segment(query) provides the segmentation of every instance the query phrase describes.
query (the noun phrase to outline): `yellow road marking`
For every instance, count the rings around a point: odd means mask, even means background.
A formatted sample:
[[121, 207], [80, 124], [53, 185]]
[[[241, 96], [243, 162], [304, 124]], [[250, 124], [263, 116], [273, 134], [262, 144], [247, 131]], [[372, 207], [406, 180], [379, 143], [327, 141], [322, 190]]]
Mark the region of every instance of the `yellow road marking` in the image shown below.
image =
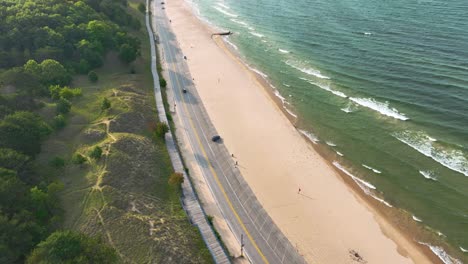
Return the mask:
[[[251, 235], [246, 228], [244, 224], [241, 220], [238, 214], [234, 208], [229, 198], [228, 197], [224, 188], [220, 182], [218, 175], [215, 171], [206, 153], [205, 149], [202, 144], [198, 133], [193, 123], [192, 118], [189, 118], [190, 123], [192, 128], [195, 133], [196, 138], [205, 158], [209, 165], [210, 170], [213, 174], [217, 183], [223, 194], [230, 208], [234, 214], [239, 223], [251, 242], [262, 258], [265, 263], [269, 263], [265, 256], [261, 251]], [[188, 115], [189, 112], [183, 95], [179, 88], [179, 93], [184, 103], [184, 107]], [[175, 76], [176, 81], [180, 89], [182, 87], [180, 84], [179, 79]], [[176, 70], [173, 62], [172, 65], [172, 69], [175, 74]], [[171, 51], [171, 55], [174, 59], [174, 56]]]

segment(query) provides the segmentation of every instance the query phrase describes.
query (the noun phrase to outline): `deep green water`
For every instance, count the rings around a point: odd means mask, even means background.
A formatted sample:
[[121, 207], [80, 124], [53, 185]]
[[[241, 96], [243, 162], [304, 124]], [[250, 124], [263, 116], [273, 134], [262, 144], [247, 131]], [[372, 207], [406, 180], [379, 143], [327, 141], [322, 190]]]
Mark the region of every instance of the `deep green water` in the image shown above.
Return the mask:
[[368, 193], [384, 199], [386, 203], [405, 210], [440, 234], [440, 239], [446, 240], [467, 257], [468, 241], [468, 0], [432, 1], [395, 0], [391, 1], [375, 0], [249, 0], [195, 0], [194, 5], [204, 19], [218, 27], [236, 32], [227, 40], [233, 44], [247, 63], [267, 75], [267, 79], [284, 99], [284, 107], [297, 116], [299, 126], [320, 144], [325, 144], [336, 153], [336, 165], [369, 183], [359, 185]]

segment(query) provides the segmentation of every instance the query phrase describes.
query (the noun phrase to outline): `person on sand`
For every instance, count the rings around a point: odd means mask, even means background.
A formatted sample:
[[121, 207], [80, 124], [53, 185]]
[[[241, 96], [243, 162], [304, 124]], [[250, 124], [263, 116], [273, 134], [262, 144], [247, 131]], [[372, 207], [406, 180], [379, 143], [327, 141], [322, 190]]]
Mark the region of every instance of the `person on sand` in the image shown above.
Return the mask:
[[299, 186], [298, 193], [299, 195], [301, 191], [301, 188]]

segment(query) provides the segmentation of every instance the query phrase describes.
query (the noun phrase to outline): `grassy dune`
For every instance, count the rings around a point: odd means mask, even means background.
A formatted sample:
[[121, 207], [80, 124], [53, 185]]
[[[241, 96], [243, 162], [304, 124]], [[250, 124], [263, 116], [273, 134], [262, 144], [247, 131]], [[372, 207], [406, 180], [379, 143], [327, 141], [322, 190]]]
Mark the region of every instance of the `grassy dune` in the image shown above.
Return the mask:
[[[67, 120], [67, 127], [46, 141], [37, 160], [37, 167], [44, 173], [59, 178], [66, 185], [60, 197], [64, 211], [63, 228], [78, 230], [91, 235], [100, 236], [117, 250], [122, 262], [133, 263], [206, 263], [212, 262], [211, 256], [205, 246], [197, 229], [189, 223], [188, 219], [180, 204], [180, 195], [179, 190], [169, 186], [167, 182], [172, 169], [167, 151], [163, 140], [153, 137], [152, 130], [157, 120], [150, 68], [149, 44], [144, 24], [143, 15], [135, 9], [139, 1], [135, 0], [130, 2], [129, 10], [139, 16], [143, 26], [140, 31], [131, 33], [140, 38], [142, 45], [142, 56], [130, 65], [122, 64], [114, 53], [108, 54], [103, 67], [97, 70], [100, 80], [96, 83], [89, 82], [87, 76], [75, 76], [72, 86], [82, 88], [83, 96], [74, 100], [72, 110]], [[59, 169], [46, 165], [55, 157], [63, 157], [66, 161], [66, 167]], [[96, 145], [103, 149], [103, 156], [97, 160], [90, 158], [89, 153]], [[72, 157], [76, 152], [86, 157], [87, 161], [81, 165], [73, 164]], [[111, 108], [103, 111], [100, 106], [104, 97], [111, 101]], [[53, 105], [42, 110], [42, 115], [48, 117], [52, 112]], [[136, 74], [130, 73], [133, 68]]]

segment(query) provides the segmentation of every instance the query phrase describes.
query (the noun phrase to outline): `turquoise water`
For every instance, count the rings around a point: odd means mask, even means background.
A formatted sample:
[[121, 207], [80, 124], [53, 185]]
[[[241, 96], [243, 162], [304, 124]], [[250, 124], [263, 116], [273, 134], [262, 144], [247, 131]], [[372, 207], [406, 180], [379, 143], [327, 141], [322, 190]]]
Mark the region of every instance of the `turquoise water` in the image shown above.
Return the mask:
[[386, 205], [401, 208], [414, 215], [414, 219], [442, 234], [440, 238], [447, 241], [459, 251], [459, 256], [467, 256], [463, 249], [468, 249], [468, 14], [468, 0], [437, 1], [425, 0], [416, 1], [408, 0], [381, 1], [373, 0], [314, 0], [256, 0], [198, 0], [193, 2], [203, 18], [218, 27], [235, 32], [228, 40], [250, 66], [268, 75], [267, 79], [283, 99], [285, 109], [297, 117], [298, 126], [318, 144], [326, 144], [335, 154], [336, 166], [364, 180], [358, 183], [363, 190], [381, 200]]

